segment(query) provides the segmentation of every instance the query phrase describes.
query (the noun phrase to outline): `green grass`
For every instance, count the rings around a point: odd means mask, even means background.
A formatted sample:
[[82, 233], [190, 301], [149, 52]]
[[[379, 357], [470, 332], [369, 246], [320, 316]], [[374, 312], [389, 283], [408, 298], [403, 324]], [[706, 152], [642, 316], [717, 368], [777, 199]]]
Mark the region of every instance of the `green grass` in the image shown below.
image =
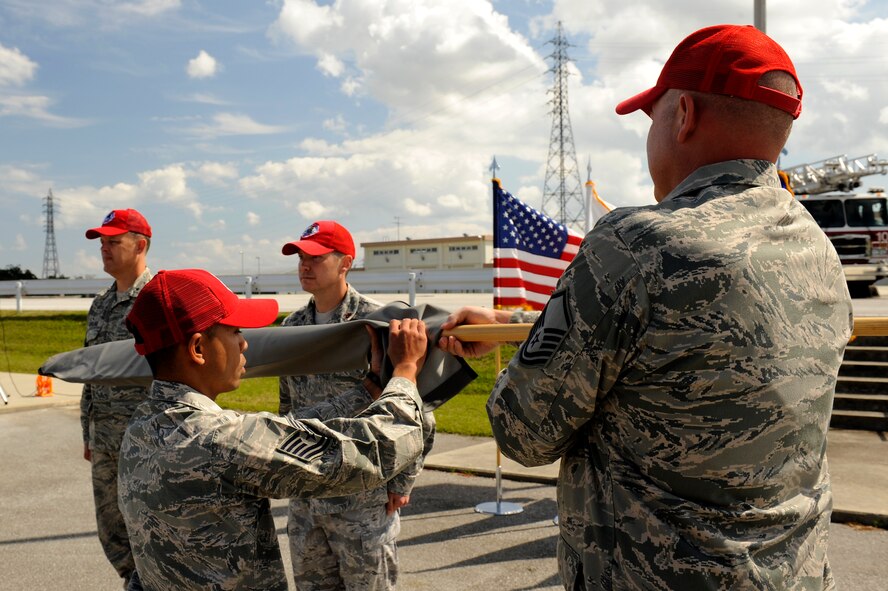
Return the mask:
[[[62, 313], [1, 311], [0, 316], [0, 372], [35, 373], [40, 365], [51, 355], [81, 347], [86, 329], [86, 312], [70, 312]], [[438, 430], [442, 432], [469, 435], [491, 436], [491, 432], [487, 417], [485, 405], [496, 377], [495, 358], [493, 353], [481, 358], [468, 360], [479, 376], [462, 392], [435, 411]], [[243, 381], [238, 391], [221, 395], [216, 401], [223, 407], [249, 412], [264, 411], [276, 413], [278, 408], [278, 378], [256, 378]], [[502, 363], [506, 365], [516, 350], [514, 346], [503, 346]]]
[[8, 371], [22, 373], [35, 373], [41, 364], [49, 357], [57, 353], [82, 347], [86, 331], [86, 312], [55, 313], [35, 312], [23, 312], [19, 314], [9, 311], [1, 311], [0, 316], [0, 371]]

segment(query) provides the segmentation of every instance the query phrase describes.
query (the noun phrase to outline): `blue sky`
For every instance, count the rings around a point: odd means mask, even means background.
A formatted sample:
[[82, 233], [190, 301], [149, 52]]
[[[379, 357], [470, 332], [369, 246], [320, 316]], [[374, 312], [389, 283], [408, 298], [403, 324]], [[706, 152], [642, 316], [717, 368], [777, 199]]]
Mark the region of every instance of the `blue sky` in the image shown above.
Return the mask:
[[[752, 23], [753, 0], [698, 1], [608, 0], [269, 0], [0, 0], [0, 266], [17, 264], [41, 274], [44, 246], [42, 201], [51, 187], [59, 205], [55, 225], [62, 274], [102, 276], [97, 244], [82, 235], [112, 208], [136, 207], [147, 216], [156, 233], [148, 260], [152, 268], [203, 267], [220, 274], [240, 272], [243, 258], [247, 272], [292, 272], [296, 262], [279, 250], [315, 219], [337, 219], [351, 229], [358, 242], [490, 232], [489, 162], [496, 154], [505, 188], [536, 207], [540, 205], [550, 130], [548, 56], [556, 22], [562, 20], [574, 60], [568, 99], [577, 154], [584, 177], [588, 159], [601, 197], [619, 206], [652, 203], [644, 149], [648, 120], [643, 114], [616, 117], [615, 103], [652, 85], [674, 45], [693, 30], [713, 23]], [[787, 146], [784, 164], [792, 165], [839, 155], [888, 154], [888, 1], [786, 0], [768, 4], [767, 30], [793, 57], [805, 90], [803, 113]], [[888, 186], [888, 178], [868, 177], [864, 186]]]

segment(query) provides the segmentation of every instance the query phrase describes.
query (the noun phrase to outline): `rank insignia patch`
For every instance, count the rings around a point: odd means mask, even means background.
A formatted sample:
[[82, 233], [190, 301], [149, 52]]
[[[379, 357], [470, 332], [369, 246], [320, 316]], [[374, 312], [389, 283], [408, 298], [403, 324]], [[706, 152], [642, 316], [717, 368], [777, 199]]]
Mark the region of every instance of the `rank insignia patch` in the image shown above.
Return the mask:
[[300, 430], [290, 435], [280, 443], [277, 449], [281, 452], [291, 456], [304, 462], [309, 463], [319, 458], [330, 444], [330, 439], [314, 432], [309, 429], [299, 426]]
[[549, 361], [565, 337], [572, 324], [572, 320], [567, 304], [567, 291], [563, 290], [552, 295], [543, 312], [535, 324], [520, 350], [519, 359], [522, 364], [528, 366], [543, 366]]

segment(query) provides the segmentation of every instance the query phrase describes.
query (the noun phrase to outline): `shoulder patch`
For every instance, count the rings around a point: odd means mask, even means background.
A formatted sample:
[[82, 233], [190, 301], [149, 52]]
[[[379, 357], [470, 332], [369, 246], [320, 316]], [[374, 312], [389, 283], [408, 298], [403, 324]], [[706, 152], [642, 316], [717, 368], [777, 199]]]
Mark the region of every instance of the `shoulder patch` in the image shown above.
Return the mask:
[[313, 462], [322, 456], [324, 452], [329, 446], [331, 442], [330, 438], [321, 435], [310, 429], [298, 423], [291, 424], [296, 430], [281, 441], [276, 450], [306, 463]]
[[547, 363], [564, 339], [572, 324], [572, 318], [567, 302], [567, 290], [562, 290], [552, 295], [544, 310], [532, 328], [530, 333], [519, 351], [519, 361], [526, 366], [542, 366]]

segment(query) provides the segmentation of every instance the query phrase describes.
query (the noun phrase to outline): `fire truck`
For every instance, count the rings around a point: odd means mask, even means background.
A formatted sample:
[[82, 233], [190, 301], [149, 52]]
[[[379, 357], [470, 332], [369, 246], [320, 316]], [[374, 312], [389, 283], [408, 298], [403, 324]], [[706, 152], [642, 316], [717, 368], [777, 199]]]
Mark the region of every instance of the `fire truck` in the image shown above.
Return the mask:
[[785, 187], [795, 195], [830, 238], [841, 260], [852, 296], [863, 297], [871, 295], [871, 286], [875, 281], [888, 277], [888, 205], [883, 188], [873, 188], [863, 195], [850, 193], [861, 185], [860, 177], [888, 173], [888, 161], [871, 154], [851, 159], [844, 155], [780, 170], [780, 175]]

